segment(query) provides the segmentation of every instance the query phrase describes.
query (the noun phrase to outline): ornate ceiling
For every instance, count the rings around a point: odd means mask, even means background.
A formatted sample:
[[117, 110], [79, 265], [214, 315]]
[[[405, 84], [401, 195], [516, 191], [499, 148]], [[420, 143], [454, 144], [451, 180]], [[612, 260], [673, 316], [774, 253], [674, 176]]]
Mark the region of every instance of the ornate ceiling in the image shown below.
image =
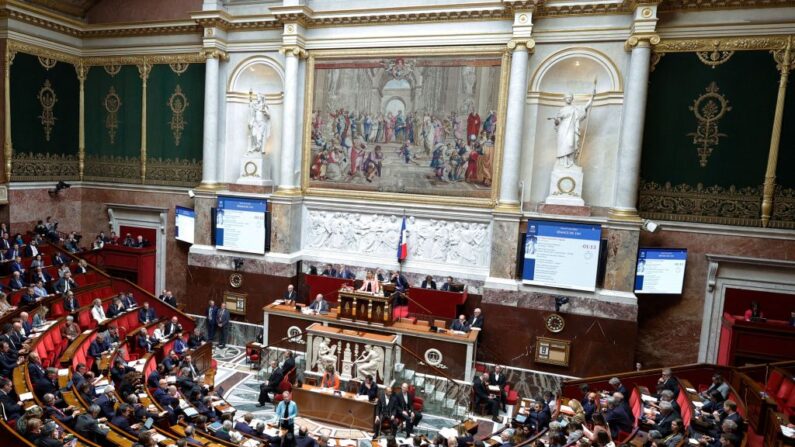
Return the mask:
[[85, 17], [86, 13], [96, 4], [102, 0], [25, 0], [29, 3], [47, 8], [54, 11], [71, 16], [81, 18]]

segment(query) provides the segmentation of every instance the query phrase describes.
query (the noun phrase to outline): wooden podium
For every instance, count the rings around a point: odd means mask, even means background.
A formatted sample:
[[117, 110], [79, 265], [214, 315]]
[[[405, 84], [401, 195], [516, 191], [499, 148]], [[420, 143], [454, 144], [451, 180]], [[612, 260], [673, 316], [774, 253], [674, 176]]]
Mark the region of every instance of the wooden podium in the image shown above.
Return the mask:
[[391, 298], [343, 288], [339, 292], [338, 296], [339, 308], [337, 316], [338, 319], [355, 321], [388, 326], [393, 323]]

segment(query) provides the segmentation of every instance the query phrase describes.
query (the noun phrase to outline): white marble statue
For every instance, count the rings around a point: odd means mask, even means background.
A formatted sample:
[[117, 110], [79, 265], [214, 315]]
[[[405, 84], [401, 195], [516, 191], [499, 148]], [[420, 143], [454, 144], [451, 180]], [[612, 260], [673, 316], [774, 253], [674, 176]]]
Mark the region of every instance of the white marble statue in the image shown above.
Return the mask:
[[383, 378], [383, 364], [384, 360], [381, 348], [368, 345], [366, 345], [362, 354], [354, 363], [356, 364], [356, 374], [357, 378], [362, 380], [369, 375], [375, 380], [377, 380], [379, 372]]
[[559, 167], [568, 168], [576, 164], [577, 160], [577, 154], [581, 148], [581, 122], [587, 118], [590, 109], [593, 103], [595, 94], [595, 83], [594, 90], [588, 102], [583, 106], [577, 106], [573, 104], [574, 97], [572, 93], [567, 93], [564, 99], [566, 104], [558, 112], [555, 117], [551, 118], [554, 122], [555, 127], [557, 134], [556, 142], [557, 144], [556, 155]]
[[247, 154], [264, 153], [266, 144], [270, 136], [271, 128], [271, 120], [270, 111], [266, 101], [265, 95], [260, 93], [249, 93], [249, 112], [250, 112], [248, 124], [249, 132], [249, 145]]
[[333, 366], [336, 370], [337, 366], [337, 356], [335, 353], [337, 346], [330, 343], [330, 339], [320, 339], [317, 351], [317, 359], [316, 366], [319, 371], [325, 371], [327, 366]]

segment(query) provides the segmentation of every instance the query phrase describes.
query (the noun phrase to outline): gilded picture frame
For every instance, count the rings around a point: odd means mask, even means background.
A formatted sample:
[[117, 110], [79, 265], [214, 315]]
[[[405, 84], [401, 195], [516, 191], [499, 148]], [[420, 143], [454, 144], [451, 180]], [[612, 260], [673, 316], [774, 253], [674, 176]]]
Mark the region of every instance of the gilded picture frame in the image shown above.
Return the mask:
[[[345, 198], [386, 202], [406, 202], [428, 204], [443, 204], [490, 208], [496, 204], [499, 192], [508, 82], [510, 67], [510, 52], [503, 46], [484, 46], [480, 47], [428, 47], [404, 49], [338, 50], [315, 50], [309, 52], [306, 68], [304, 114], [304, 128], [302, 154], [301, 187], [303, 195], [308, 196]], [[317, 96], [316, 79], [318, 65], [366, 60], [371, 63], [375, 60], [384, 61], [384, 70], [394, 70], [394, 78], [400, 78], [401, 69], [411, 70], [416, 61], [434, 57], [444, 60], [497, 60], [499, 77], [495, 89], [497, 96], [492, 115], [496, 117], [496, 126], [490, 136], [491, 149], [490, 158], [491, 168], [489, 189], [487, 193], [480, 192], [469, 194], [464, 191], [445, 191], [441, 194], [426, 193], [427, 188], [416, 187], [412, 190], [398, 191], [388, 188], [368, 188], [361, 177], [366, 175], [363, 168], [356, 174], [362, 186], [342, 185], [338, 186], [322, 180], [318, 181], [316, 161], [320, 146], [317, 136], [322, 134], [314, 124], [315, 110], [321, 110]], [[436, 153], [429, 155], [426, 144], [425, 153], [410, 162], [428, 171], [419, 174], [426, 178], [441, 177], [433, 167], [431, 157], [436, 157]], [[340, 152], [352, 159], [345, 169], [347, 175], [353, 176], [353, 154], [349, 148], [345, 149], [343, 142]], [[475, 167], [465, 175], [471, 174], [475, 183]], [[372, 150], [376, 141], [370, 141], [368, 145]], [[333, 132], [334, 138], [338, 138], [339, 133]], [[371, 155], [367, 152], [360, 160]], [[406, 155], [406, 165], [410, 161]]]

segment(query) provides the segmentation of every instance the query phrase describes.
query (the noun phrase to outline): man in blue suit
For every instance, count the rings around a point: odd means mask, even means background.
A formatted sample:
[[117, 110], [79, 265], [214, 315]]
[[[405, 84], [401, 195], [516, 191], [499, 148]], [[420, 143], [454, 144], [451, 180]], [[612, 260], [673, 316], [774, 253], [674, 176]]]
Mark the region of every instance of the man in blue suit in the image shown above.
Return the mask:
[[206, 325], [207, 329], [207, 337], [210, 342], [214, 341], [215, 334], [217, 321], [217, 316], [218, 308], [215, 304], [213, 300], [210, 300], [207, 311], [206, 310], [207, 321]]
[[143, 307], [139, 310], [138, 317], [139, 322], [144, 325], [148, 324], [156, 320], [156, 315], [154, 309], [150, 308], [148, 302], [144, 302]]

